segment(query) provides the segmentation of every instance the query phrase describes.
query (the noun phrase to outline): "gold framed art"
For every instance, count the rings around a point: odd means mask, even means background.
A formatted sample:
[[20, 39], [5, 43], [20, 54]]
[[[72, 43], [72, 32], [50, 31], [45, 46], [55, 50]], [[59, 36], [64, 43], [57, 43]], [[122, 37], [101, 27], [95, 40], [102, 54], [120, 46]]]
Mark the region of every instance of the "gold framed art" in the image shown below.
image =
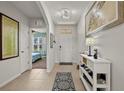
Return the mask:
[[0, 14], [0, 60], [10, 59], [11, 58], [18, 57], [19, 55], [19, 22], [1, 13]]
[[124, 6], [124, 2], [122, 1], [95, 1], [91, 6], [87, 12], [85, 16], [85, 25], [86, 35], [89, 35], [96, 32], [100, 31], [100, 30], [109, 28], [119, 24], [123, 22], [124, 22], [124, 10], [123, 12]]

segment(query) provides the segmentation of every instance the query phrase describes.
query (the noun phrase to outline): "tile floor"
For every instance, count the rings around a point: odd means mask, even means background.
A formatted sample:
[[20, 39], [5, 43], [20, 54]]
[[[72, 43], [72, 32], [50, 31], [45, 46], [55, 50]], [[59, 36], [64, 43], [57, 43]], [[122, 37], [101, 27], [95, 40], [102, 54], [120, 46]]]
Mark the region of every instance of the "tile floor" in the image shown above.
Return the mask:
[[75, 64], [71, 65], [62, 65], [56, 64], [53, 69], [51, 73], [47, 73], [46, 70], [47, 69], [33, 69], [29, 71], [24, 72], [23, 74], [19, 76], [19, 77], [8, 84], [1, 88], [0, 89], [2, 91], [51, 91], [54, 83], [55, 75], [56, 77], [56, 72], [72, 72], [72, 75], [76, 90], [79, 91], [83, 91], [85, 90], [83, 85], [79, 77], [79, 72], [76, 68], [76, 65]]

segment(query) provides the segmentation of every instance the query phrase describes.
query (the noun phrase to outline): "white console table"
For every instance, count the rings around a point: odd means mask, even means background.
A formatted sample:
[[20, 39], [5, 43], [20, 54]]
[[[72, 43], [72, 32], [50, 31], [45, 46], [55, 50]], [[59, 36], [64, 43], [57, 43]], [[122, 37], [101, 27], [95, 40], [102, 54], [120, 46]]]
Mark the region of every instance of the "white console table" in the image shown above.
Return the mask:
[[110, 66], [111, 64], [108, 60], [100, 58], [96, 59], [95, 59], [92, 57], [90, 57], [84, 54], [79, 55], [81, 56], [80, 71], [79, 69], [80, 73], [80, 77], [86, 89], [86, 90], [91, 91], [110, 91]]

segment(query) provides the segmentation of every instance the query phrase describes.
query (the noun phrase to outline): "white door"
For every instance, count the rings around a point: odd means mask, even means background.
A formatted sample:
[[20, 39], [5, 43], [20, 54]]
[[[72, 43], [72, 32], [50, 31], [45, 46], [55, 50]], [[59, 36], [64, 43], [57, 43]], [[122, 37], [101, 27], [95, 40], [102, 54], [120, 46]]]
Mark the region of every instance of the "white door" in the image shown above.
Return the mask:
[[29, 31], [28, 26], [27, 28], [24, 24], [22, 29], [21, 30], [21, 31], [20, 35], [21, 33], [20, 41], [21, 39], [21, 44], [20, 48], [21, 48], [20, 54], [21, 58], [20, 61], [21, 59], [21, 73], [25, 71], [29, 68], [29, 38], [28, 29]]
[[62, 47], [59, 49], [60, 53], [60, 62], [64, 62], [62, 63], [66, 62], [64, 63], [72, 62], [72, 34], [62, 34], [64, 33], [60, 34], [59, 39], [59, 44], [61, 45], [58, 45]]

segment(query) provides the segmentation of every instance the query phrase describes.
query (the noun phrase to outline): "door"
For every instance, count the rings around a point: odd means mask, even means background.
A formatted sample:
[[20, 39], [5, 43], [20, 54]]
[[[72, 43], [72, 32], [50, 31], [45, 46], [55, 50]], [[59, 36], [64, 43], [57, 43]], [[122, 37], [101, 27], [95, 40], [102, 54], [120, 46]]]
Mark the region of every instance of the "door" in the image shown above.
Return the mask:
[[20, 57], [21, 63], [21, 73], [22, 73], [28, 69], [29, 67], [29, 38], [28, 29], [29, 31], [28, 27], [22, 24], [20, 25], [23, 25], [21, 31], [20, 35], [21, 33], [20, 41], [21, 39], [21, 44], [20, 49], [21, 47], [20, 55], [21, 59]]
[[67, 63], [72, 62], [72, 34], [70, 33], [61, 33], [59, 37], [59, 46], [60, 50], [59, 48], [60, 54], [60, 62]]

